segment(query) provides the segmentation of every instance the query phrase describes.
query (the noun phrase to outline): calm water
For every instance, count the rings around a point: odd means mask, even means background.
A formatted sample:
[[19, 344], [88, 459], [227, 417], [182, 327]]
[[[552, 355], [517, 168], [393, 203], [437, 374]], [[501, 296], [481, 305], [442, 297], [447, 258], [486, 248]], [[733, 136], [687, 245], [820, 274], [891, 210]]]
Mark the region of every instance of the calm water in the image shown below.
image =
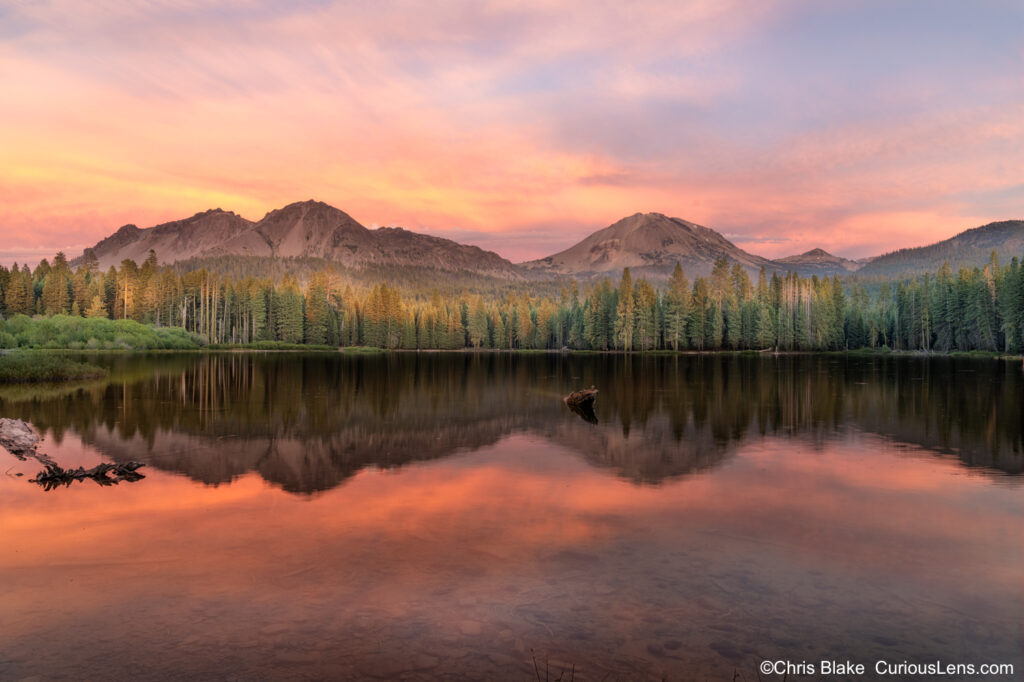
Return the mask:
[[[30, 419], [46, 436], [42, 449], [64, 466], [131, 460], [146, 461], [145, 480], [103, 488], [89, 481], [49, 492], [27, 481], [40, 467], [0, 452], [7, 475], [0, 477], [0, 679], [294, 679], [353, 678], [538, 679], [578, 679], [756, 679], [760, 660], [889, 662], [1015, 663], [1018, 680], [1024, 665], [1024, 489], [1021, 485], [1024, 376], [1018, 364], [989, 361], [902, 359], [453, 355], [325, 356], [226, 354], [211, 356], [98, 357], [111, 368], [110, 381], [63, 387], [0, 387], [0, 415]], [[594, 415], [577, 415], [561, 404], [563, 394], [593, 384], [601, 390]]]

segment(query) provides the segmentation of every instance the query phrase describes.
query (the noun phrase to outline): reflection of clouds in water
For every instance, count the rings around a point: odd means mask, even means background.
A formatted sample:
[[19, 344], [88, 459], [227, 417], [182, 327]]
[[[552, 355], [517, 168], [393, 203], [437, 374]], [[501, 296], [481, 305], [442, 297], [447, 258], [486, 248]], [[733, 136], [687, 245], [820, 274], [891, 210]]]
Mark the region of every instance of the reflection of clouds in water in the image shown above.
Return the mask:
[[[738, 447], [729, 465], [656, 486], [638, 486], [585, 464], [575, 451], [538, 436], [514, 434], [462, 457], [441, 459], [391, 472], [362, 470], [341, 487], [313, 497], [284, 496], [249, 475], [218, 489], [156, 472], [141, 486], [117, 489], [81, 488], [80, 494], [42, 497], [30, 486], [6, 483], [0, 501], [8, 552], [0, 553], [0, 579], [9, 588], [0, 669], [4, 677], [82, 675], [96, 660], [110, 679], [152, 677], [169, 668], [190, 676], [367, 678], [405, 674], [419, 680], [457, 672], [480, 680], [531, 674], [531, 656], [577, 666], [582, 678], [726, 678], [766, 657], [909, 657], [1014, 660], [1019, 657], [1017, 617], [1021, 547], [1014, 539], [1020, 491], [957, 475], [958, 463], [936, 458], [894, 457], [883, 439], [865, 436], [815, 449], [805, 442], [773, 437]], [[53, 454], [65, 458], [91, 449], [70, 436]], [[31, 657], [44, 631], [50, 656]], [[141, 656], [116, 656], [127, 637]]]

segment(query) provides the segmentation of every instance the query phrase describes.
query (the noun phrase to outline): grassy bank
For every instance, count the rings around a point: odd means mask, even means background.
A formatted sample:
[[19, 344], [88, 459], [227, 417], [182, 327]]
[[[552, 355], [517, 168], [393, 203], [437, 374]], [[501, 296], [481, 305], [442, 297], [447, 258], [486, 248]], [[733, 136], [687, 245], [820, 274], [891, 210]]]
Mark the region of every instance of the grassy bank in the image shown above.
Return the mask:
[[246, 350], [269, 351], [331, 351], [335, 352], [339, 349], [329, 345], [288, 343], [276, 341], [259, 341], [247, 344], [227, 343], [210, 344], [204, 347], [208, 350]]
[[58, 354], [23, 351], [16, 351], [0, 355], [0, 383], [49, 382], [81, 380], [106, 377], [107, 373], [103, 368]]
[[176, 327], [158, 327], [129, 320], [114, 320], [61, 315], [49, 317], [17, 315], [8, 320], [0, 320], [0, 349], [66, 350], [85, 351], [224, 350], [292, 351], [337, 351], [334, 346], [263, 341], [246, 344], [223, 343], [219, 344], [207, 344], [206, 339]]
[[1012, 360], [1021, 361], [1022, 355], [995, 351], [982, 351], [978, 350], [968, 351], [956, 351], [894, 350], [884, 346], [879, 348], [869, 348], [851, 349], [847, 351], [830, 351], [826, 354], [862, 357], [882, 356], [903, 357], [939, 357]]
[[114, 320], [61, 315], [50, 317], [17, 315], [8, 320], [0, 320], [0, 348], [19, 349], [106, 350], [187, 350], [201, 348], [205, 343], [202, 338], [179, 328], [156, 327], [129, 320]]

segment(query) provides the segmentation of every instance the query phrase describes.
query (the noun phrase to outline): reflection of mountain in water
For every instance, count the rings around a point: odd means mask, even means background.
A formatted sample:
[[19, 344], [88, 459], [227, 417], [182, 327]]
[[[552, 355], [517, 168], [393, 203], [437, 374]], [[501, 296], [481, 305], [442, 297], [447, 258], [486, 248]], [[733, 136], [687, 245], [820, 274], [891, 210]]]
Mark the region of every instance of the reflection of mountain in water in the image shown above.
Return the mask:
[[367, 430], [363, 425], [341, 426], [337, 433], [305, 436], [299, 435], [227, 435], [214, 438], [177, 431], [160, 429], [147, 441], [139, 435], [127, 440], [101, 426], [94, 434], [90, 443], [116, 461], [144, 458], [152, 466], [181, 473], [207, 484], [221, 484], [252, 471], [289, 492], [308, 493], [335, 487], [354, 474], [367, 467], [391, 468], [413, 462], [442, 458], [462, 448], [475, 449], [492, 444], [511, 430], [506, 423], [482, 421], [462, 428], [445, 429], [445, 433], [425, 431], [417, 433]]
[[[0, 396], [2, 413], [29, 419], [59, 439], [68, 428], [115, 460], [139, 459], [209, 484], [222, 483], [252, 471], [291, 492], [307, 493], [334, 487], [366, 466], [391, 467], [491, 445], [512, 432], [530, 431], [577, 452], [593, 465], [610, 468], [637, 482], [656, 482], [714, 466], [749, 439], [772, 434], [824, 442], [851, 426], [931, 449], [956, 453], [964, 465], [1016, 474], [1021, 472], [1022, 376], [1017, 368], [997, 362], [910, 358], [683, 356], [516, 356], [505, 354], [398, 354], [369, 356], [262, 354], [99, 358], [111, 365], [111, 382], [30, 399]], [[602, 389], [595, 409], [599, 424], [587, 423], [560, 404], [562, 394], [591, 383]]]
[[690, 424], [678, 433], [666, 415], [660, 414], [645, 423], [641, 432], [626, 433], [620, 428], [603, 428], [589, 427], [583, 422], [563, 422], [541, 429], [541, 433], [552, 442], [579, 453], [592, 465], [617, 471], [621, 475], [637, 483], [658, 483], [666, 479], [710, 468], [720, 463], [734, 451], [739, 441], [717, 442], [710, 428]]

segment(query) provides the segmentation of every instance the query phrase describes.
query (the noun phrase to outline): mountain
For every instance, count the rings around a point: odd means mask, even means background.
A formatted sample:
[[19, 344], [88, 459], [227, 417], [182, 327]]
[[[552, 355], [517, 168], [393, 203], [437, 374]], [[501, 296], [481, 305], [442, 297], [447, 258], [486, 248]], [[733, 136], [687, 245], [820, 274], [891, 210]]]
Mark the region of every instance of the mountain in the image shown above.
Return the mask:
[[520, 264], [522, 268], [536, 276], [565, 276], [588, 277], [621, 272], [624, 266], [650, 278], [665, 279], [678, 260], [689, 277], [705, 276], [709, 274], [715, 260], [722, 257], [741, 264], [753, 275], [763, 266], [767, 273], [794, 271], [803, 276], [856, 275], [873, 278], [897, 278], [937, 271], [945, 261], [955, 270], [961, 267], [985, 266], [994, 250], [1002, 263], [1024, 255], [1024, 220], [1002, 221], [971, 229], [944, 241], [929, 246], [904, 249], [877, 257], [852, 260], [833, 255], [819, 248], [797, 255], [772, 260], [745, 252], [714, 230], [677, 218], [670, 218], [658, 213], [638, 213], [592, 234], [571, 247], [548, 257]]
[[953, 269], [985, 265], [994, 250], [1002, 261], [1024, 254], [1024, 221], [1014, 220], [990, 223], [929, 246], [904, 249], [874, 258], [853, 261], [818, 249], [774, 260], [746, 252], [712, 229], [658, 213], [637, 213], [596, 232], [572, 246], [553, 255], [516, 265], [496, 254], [476, 247], [395, 227], [368, 229], [343, 211], [311, 199], [268, 212], [258, 223], [222, 209], [207, 210], [192, 217], [143, 229], [128, 224], [92, 247], [102, 269], [130, 258], [140, 264], [153, 249], [162, 263], [182, 262], [183, 268], [225, 257], [247, 256], [264, 263], [295, 263], [286, 259], [336, 263], [353, 269], [388, 270], [396, 266], [428, 273], [435, 269], [512, 281], [615, 275], [628, 266], [636, 275], [664, 281], [679, 261], [690, 278], [708, 275], [719, 257], [742, 264], [753, 276], [763, 267], [767, 273], [794, 271], [804, 276], [856, 275], [873, 278], [895, 278], [936, 271], [946, 261]]
[[903, 249], [877, 257], [862, 267], [858, 274], [867, 277], [901, 277], [937, 271], [947, 261], [955, 273], [960, 267], [980, 267], [988, 262], [994, 250], [1002, 262], [1024, 255], [1024, 220], [1010, 220], [990, 223], [983, 226], [967, 230], [953, 237], [927, 246]]
[[[125, 225], [110, 236], [97, 243], [93, 248], [101, 267], [105, 269], [111, 265], [119, 266], [122, 260], [130, 259], [142, 264], [151, 249], [155, 251], [162, 262], [172, 262], [214, 249], [226, 240], [234, 238], [252, 229], [253, 223], [233, 213], [215, 209], [198, 214], [186, 219], [167, 223], [146, 229], [141, 229], [134, 225]], [[77, 265], [82, 259], [71, 260], [71, 265]]]
[[568, 249], [542, 259], [522, 263], [521, 267], [534, 273], [550, 275], [594, 275], [619, 272], [626, 267], [645, 275], [668, 275], [678, 260], [690, 278], [709, 274], [715, 259], [725, 257], [755, 271], [763, 267], [770, 270], [778, 269], [771, 260], [745, 252], [714, 230], [677, 218], [671, 218], [659, 213], [636, 213], [592, 234]]
[[[117, 265], [127, 257], [142, 263], [151, 248], [162, 262], [169, 263], [190, 259], [234, 255], [281, 258], [320, 258], [351, 267], [378, 265], [433, 267], [448, 270], [470, 272], [516, 280], [522, 276], [512, 263], [492, 252], [444, 239], [393, 227], [368, 229], [342, 211], [322, 202], [308, 200], [271, 211], [259, 222], [252, 222], [236, 214], [216, 209], [197, 214], [189, 218], [143, 229], [128, 224], [95, 245], [93, 250], [102, 268]], [[72, 265], [82, 262], [80, 257]]]
[[871, 259], [864, 259], [856, 261], [833, 255], [819, 248], [815, 248], [802, 254], [775, 259], [775, 263], [785, 268], [796, 270], [805, 275], [815, 274], [822, 275], [844, 274], [858, 270]]

